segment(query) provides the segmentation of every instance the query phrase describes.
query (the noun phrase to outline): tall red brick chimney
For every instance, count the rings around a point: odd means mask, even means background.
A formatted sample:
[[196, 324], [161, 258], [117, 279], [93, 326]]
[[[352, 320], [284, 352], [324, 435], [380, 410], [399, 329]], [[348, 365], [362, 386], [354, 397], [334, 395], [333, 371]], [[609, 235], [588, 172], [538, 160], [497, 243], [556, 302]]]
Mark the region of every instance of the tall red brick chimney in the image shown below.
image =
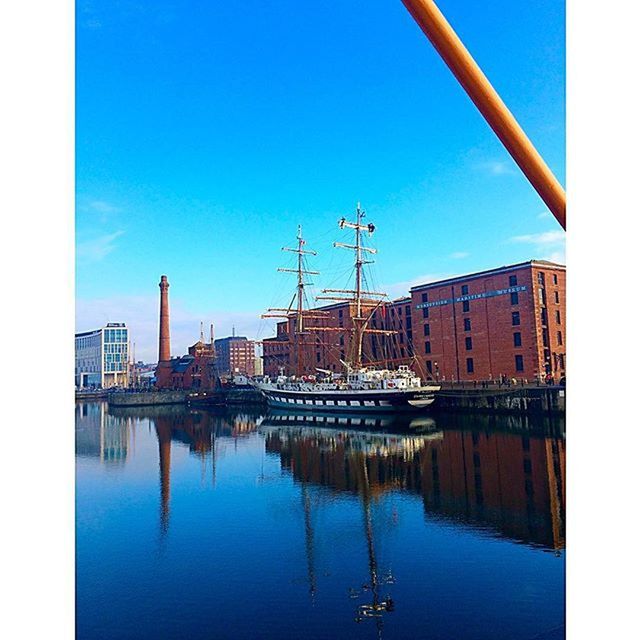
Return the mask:
[[171, 359], [169, 320], [169, 307], [168, 294], [169, 284], [166, 276], [162, 275], [159, 285], [160, 289], [160, 315], [159, 338], [159, 351], [158, 362], [167, 362]]

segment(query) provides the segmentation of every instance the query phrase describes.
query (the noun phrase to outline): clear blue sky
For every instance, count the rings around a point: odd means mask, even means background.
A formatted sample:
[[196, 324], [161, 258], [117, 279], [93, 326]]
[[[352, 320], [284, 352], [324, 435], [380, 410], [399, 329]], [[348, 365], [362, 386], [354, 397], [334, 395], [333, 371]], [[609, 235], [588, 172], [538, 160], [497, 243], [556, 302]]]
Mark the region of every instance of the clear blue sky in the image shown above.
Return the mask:
[[[77, 2], [76, 162], [77, 166], [77, 329], [89, 329], [107, 319], [130, 323], [140, 358], [154, 360], [159, 275], [168, 274], [174, 323], [174, 355], [198, 337], [199, 321], [215, 322], [220, 336], [235, 328], [251, 337], [268, 334], [255, 318], [266, 305], [286, 302], [286, 277], [274, 270], [284, 260], [279, 247], [294, 241], [297, 223], [303, 223], [309, 246], [321, 252], [315, 265], [327, 273], [316, 281], [327, 286], [350, 257], [331, 249], [331, 242], [341, 238], [336, 219], [352, 212], [358, 199], [376, 224], [377, 280], [394, 295], [400, 295], [412, 282], [534, 258], [565, 259], [561, 230], [399, 0], [271, 0], [170, 2], [163, 0]], [[564, 0], [438, 1], [440, 7], [561, 182], [565, 179], [565, 85]]]

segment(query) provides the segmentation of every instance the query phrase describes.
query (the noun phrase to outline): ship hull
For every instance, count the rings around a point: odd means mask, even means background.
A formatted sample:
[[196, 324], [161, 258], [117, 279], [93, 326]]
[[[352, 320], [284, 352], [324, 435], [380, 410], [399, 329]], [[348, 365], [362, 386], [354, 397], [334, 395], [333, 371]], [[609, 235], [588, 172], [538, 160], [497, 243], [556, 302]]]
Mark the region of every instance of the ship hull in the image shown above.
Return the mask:
[[436, 386], [428, 386], [407, 390], [338, 390], [302, 391], [282, 389], [275, 385], [262, 384], [257, 386], [270, 407], [292, 410], [343, 412], [382, 412], [419, 411], [427, 408], [434, 402], [436, 393], [440, 387]]

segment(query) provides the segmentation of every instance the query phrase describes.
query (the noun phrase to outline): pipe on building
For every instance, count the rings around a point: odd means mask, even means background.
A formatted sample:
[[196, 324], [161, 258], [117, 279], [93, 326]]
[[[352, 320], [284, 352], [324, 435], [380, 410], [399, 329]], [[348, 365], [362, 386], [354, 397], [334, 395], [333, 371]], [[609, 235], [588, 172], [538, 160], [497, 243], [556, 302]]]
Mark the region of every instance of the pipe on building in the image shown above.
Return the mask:
[[564, 190], [491, 84], [446, 19], [440, 11], [433, 0], [402, 0], [403, 3], [503, 144], [562, 227], [566, 230], [566, 195]]

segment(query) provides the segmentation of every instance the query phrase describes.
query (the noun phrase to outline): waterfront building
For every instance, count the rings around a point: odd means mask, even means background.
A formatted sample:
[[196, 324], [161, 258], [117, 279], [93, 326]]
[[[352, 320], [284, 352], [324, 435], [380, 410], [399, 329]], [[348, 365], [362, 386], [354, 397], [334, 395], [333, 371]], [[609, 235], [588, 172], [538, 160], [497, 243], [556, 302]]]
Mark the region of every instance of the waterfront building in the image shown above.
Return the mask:
[[104, 327], [91, 331], [75, 333], [75, 384], [77, 388], [96, 387], [128, 386], [129, 377], [129, 330], [124, 323], [109, 323]]
[[188, 353], [179, 357], [171, 357], [171, 352], [168, 290], [170, 286], [166, 275], [162, 275], [159, 283], [160, 293], [159, 336], [158, 362], [155, 371], [156, 381], [155, 385], [157, 389], [209, 390], [215, 388], [217, 379], [213, 323], [210, 328], [210, 342], [206, 343], [204, 339], [204, 331], [201, 323], [200, 339], [188, 348]]
[[566, 266], [542, 260], [533, 260], [416, 286], [411, 289], [414, 348], [427, 371], [436, 378], [442, 380], [494, 380], [502, 377], [531, 380], [552, 377], [556, 382], [565, 375], [566, 365]]
[[[410, 364], [423, 379], [451, 381], [497, 380], [501, 378], [534, 380], [550, 377], [557, 382], [566, 374], [566, 331], [565, 316], [566, 294], [566, 266], [542, 260], [533, 260], [412, 287], [409, 296], [381, 304], [373, 312], [370, 328], [395, 331], [392, 335], [371, 333], [366, 336], [363, 345], [363, 364], [394, 367], [400, 364]], [[339, 373], [343, 368], [341, 361], [349, 351], [350, 323], [349, 302], [317, 307], [324, 315], [307, 320], [309, 326], [317, 325], [332, 328], [327, 332], [306, 332], [301, 343], [303, 373], [310, 376], [319, 368]], [[263, 361], [265, 375], [293, 375], [294, 331], [295, 319], [291, 317], [276, 325], [276, 336], [263, 340]]]
[[255, 342], [242, 336], [229, 336], [231, 337], [222, 338], [215, 340], [215, 353], [219, 375], [231, 375], [242, 374], [248, 376], [252, 376], [256, 375], [255, 361], [256, 355]]

